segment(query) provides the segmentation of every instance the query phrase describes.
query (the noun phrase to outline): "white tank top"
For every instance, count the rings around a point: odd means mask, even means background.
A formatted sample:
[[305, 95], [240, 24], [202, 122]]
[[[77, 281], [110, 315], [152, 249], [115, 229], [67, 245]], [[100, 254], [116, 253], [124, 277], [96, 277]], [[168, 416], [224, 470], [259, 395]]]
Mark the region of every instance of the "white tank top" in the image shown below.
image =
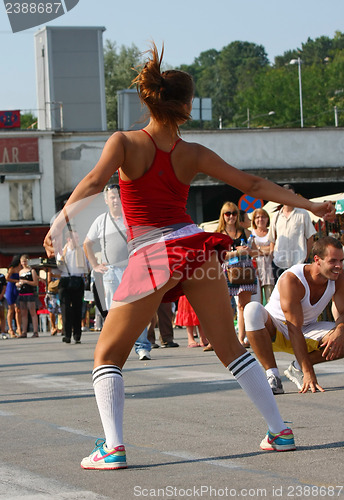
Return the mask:
[[[305, 291], [304, 297], [302, 298], [301, 302], [304, 318], [304, 326], [316, 322], [318, 317], [323, 311], [335, 293], [335, 281], [329, 280], [328, 281], [326, 289], [319, 301], [312, 305], [310, 302], [310, 291], [308, 283], [304, 275], [304, 268], [306, 264], [296, 264], [286, 271], [284, 272], [291, 272], [299, 279], [304, 287]], [[268, 303], [265, 307], [272, 317], [285, 322], [285, 317], [280, 305], [280, 295], [277, 284], [279, 280], [278, 280]]]

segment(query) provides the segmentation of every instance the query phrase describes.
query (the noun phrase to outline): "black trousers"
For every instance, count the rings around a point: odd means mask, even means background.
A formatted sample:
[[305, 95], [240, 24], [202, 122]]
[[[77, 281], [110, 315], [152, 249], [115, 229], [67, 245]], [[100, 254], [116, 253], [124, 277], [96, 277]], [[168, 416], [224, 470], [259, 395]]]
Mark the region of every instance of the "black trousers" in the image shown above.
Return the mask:
[[63, 328], [63, 334], [67, 339], [71, 339], [72, 333], [75, 341], [80, 340], [81, 335], [82, 308], [84, 293], [84, 281], [82, 277], [74, 276], [69, 277], [64, 277], [60, 279], [59, 288], [59, 294], [61, 309]]
[[[160, 338], [161, 342], [165, 343], [169, 342], [173, 342], [173, 326], [172, 324], [173, 320], [172, 303], [161, 303], [157, 311], [159, 328], [160, 334]], [[155, 332], [154, 330], [155, 324], [154, 317], [149, 328], [147, 338], [151, 343], [155, 343]]]

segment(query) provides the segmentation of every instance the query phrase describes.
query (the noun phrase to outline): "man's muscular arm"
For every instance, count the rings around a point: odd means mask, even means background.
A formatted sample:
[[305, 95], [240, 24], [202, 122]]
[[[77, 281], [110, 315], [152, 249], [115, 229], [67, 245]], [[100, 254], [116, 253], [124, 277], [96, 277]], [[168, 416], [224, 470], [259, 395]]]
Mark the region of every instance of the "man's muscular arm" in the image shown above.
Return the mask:
[[281, 307], [286, 319], [290, 339], [295, 355], [304, 375], [303, 386], [300, 392], [305, 393], [310, 389], [313, 393], [318, 389], [324, 393], [324, 389], [318, 384], [313, 367], [308, 355], [307, 345], [302, 331], [303, 321], [303, 313], [301, 301], [305, 294], [305, 290], [299, 279], [293, 273], [285, 273], [279, 282], [279, 286]]
[[342, 273], [338, 278], [336, 282], [336, 289], [333, 297], [335, 320], [335, 328], [324, 337], [320, 347], [324, 348], [322, 355], [327, 361], [342, 358], [344, 355], [344, 274]]

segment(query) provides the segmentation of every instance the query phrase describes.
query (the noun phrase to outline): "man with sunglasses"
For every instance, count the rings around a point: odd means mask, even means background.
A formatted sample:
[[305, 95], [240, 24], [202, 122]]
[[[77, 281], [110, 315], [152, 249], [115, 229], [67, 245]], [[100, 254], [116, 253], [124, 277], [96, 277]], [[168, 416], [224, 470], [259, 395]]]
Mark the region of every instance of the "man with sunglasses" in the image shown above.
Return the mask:
[[[111, 307], [113, 296], [121, 281], [125, 269], [128, 263], [128, 254], [126, 232], [126, 228], [124, 224], [118, 184], [110, 184], [105, 187], [104, 192], [104, 200], [109, 210], [98, 216], [92, 224], [88, 232], [84, 242], [84, 250], [95, 275], [101, 275], [102, 283], [96, 278], [95, 282], [96, 292], [98, 295], [103, 316], [106, 316], [107, 312]], [[138, 355], [140, 360], [150, 360], [151, 345], [147, 338], [147, 327], [137, 340], [135, 344], [135, 350]], [[101, 252], [101, 262], [99, 263], [95, 254], [95, 250], [94, 246], [97, 242], [100, 246]]]

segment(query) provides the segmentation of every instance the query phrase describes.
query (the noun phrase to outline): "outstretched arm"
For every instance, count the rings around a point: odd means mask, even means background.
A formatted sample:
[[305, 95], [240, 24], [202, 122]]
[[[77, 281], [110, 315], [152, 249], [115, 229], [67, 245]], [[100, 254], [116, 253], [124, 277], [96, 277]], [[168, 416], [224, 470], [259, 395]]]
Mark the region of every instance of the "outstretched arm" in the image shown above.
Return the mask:
[[304, 376], [303, 381], [303, 386], [300, 392], [305, 393], [310, 389], [314, 394], [318, 388], [323, 393], [324, 389], [317, 383], [317, 379], [311, 362], [308, 355], [308, 351], [306, 341], [302, 332], [303, 320], [303, 313], [301, 301], [305, 294], [305, 290], [302, 284], [294, 274], [287, 272], [280, 278], [279, 285], [281, 307], [286, 319], [290, 339], [296, 357], [301, 367]]
[[230, 165], [220, 158], [217, 154], [205, 147], [199, 146], [197, 166], [198, 164], [198, 171], [221, 180], [226, 183], [253, 197], [276, 202], [282, 204], [302, 208], [310, 211], [320, 217], [330, 220], [334, 219], [335, 209], [332, 202], [315, 203], [295, 194], [291, 191], [285, 189], [270, 181], [237, 169]]
[[123, 165], [125, 158], [124, 135], [120, 132], [116, 132], [107, 140], [100, 158], [95, 167], [81, 180], [72, 193], [63, 209], [55, 220], [50, 230], [45, 237], [43, 245], [48, 256], [51, 257], [55, 255], [53, 240], [58, 238], [61, 234], [63, 229], [71, 218], [81, 211], [92, 199], [92, 197], [100, 193], [112, 175]]
[[324, 337], [320, 347], [324, 349], [322, 355], [327, 361], [342, 358], [344, 355], [344, 274], [341, 274], [336, 281], [336, 290], [333, 299], [336, 313], [335, 319], [336, 321], [335, 328]]

